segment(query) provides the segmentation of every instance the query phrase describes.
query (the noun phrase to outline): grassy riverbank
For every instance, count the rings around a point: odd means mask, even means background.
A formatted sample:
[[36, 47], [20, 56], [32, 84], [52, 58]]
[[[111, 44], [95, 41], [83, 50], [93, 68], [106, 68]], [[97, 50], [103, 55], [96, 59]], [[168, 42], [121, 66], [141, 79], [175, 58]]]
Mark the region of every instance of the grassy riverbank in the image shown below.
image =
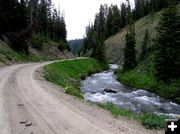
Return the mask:
[[65, 92], [71, 95], [73, 95], [81, 99], [83, 98], [83, 96], [80, 90], [80, 81], [91, 74], [98, 72], [99, 72], [108, 68], [108, 66], [100, 63], [96, 60], [91, 58], [86, 58], [88, 59], [79, 59], [63, 61], [58, 62], [51, 64], [45, 66], [44, 69], [45, 78], [49, 81], [61, 86], [65, 89]]
[[122, 82], [124, 84], [128, 86], [129, 86], [140, 89], [144, 89], [151, 92], [158, 94], [158, 95], [163, 97], [169, 99], [176, 101], [178, 103], [180, 103], [180, 79], [172, 80], [168, 83], [165, 83], [157, 80], [155, 76], [154, 77], [153, 63], [147, 60], [140, 64], [134, 69], [126, 72], [120, 71], [117, 73], [118, 77], [118, 80]]
[[163, 129], [165, 126], [165, 119], [166, 119], [170, 118], [167, 116], [157, 115], [153, 113], [147, 113], [141, 114], [139, 115], [134, 113], [129, 110], [125, 109], [122, 109], [118, 107], [111, 103], [108, 103], [104, 104], [98, 104], [98, 106], [108, 111], [110, 111], [112, 115], [116, 118], [118, 118], [118, 116], [124, 116], [128, 118], [128, 119], [132, 119], [136, 120], [142, 124], [145, 128], [150, 129]]
[[[51, 64], [45, 66], [44, 69], [45, 78], [49, 81], [61, 86], [65, 89], [65, 92], [71, 95], [78, 97], [78, 98], [83, 99], [83, 95], [80, 91], [80, 80], [83, 79], [87, 76], [96, 72], [103, 71], [101, 70], [107, 69], [107, 66], [99, 63], [97, 60], [89, 58], [85, 59], [80, 59], [64, 61], [58, 62]], [[125, 116], [130, 119], [134, 119], [136, 120], [149, 129], [159, 129], [164, 128], [165, 124], [164, 123], [165, 116], [159, 116], [152, 113], [147, 113], [140, 115], [138, 115], [128, 110], [118, 108], [118, 107], [111, 103], [106, 103], [108, 104], [98, 104], [98, 106], [102, 108], [111, 112], [114, 117], [123, 116]]]

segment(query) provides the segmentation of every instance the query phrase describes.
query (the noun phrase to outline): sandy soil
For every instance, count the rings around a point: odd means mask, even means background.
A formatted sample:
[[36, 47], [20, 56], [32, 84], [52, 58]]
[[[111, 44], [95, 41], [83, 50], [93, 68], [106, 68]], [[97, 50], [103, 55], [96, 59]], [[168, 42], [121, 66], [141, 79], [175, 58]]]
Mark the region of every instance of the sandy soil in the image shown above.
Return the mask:
[[41, 69], [43, 65], [50, 63], [49, 61], [44, 63], [34, 63], [15, 65], [7, 67], [0, 68], [0, 134], [163, 134], [163, 131], [157, 131], [144, 129], [140, 124], [133, 120], [129, 120], [124, 117], [120, 117], [117, 119], [113, 118], [110, 113], [91, 104], [86, 102], [81, 101], [75, 98], [64, 93], [63, 89], [48, 82], [44, 80], [41, 76]]

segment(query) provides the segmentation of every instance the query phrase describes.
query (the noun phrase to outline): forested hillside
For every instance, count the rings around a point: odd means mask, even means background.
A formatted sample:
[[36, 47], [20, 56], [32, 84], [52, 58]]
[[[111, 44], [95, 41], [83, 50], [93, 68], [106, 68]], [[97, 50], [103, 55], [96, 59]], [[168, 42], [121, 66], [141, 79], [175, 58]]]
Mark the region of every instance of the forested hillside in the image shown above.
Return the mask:
[[[127, 31], [127, 27], [125, 27], [116, 34], [110, 37], [105, 41], [106, 53], [107, 58], [109, 62], [116, 63], [123, 65], [124, 57], [124, 50], [126, 39], [125, 41]], [[146, 32], [146, 29], [148, 29], [151, 39], [155, 38], [157, 33], [156, 28], [157, 25], [160, 20], [160, 16], [162, 13], [162, 11], [158, 12], [153, 14], [154, 15], [149, 15], [140, 19], [135, 22], [135, 28], [136, 44], [135, 46], [137, 53], [138, 56], [141, 50], [141, 47], [145, 32]]]
[[[135, 0], [135, 6], [133, 9], [130, 5], [130, 4], [129, 0], [127, 0], [127, 2], [121, 4], [120, 8], [119, 9], [117, 5], [111, 5], [109, 6], [106, 4], [100, 6], [99, 11], [95, 16], [94, 22], [88, 26], [86, 28], [86, 35], [84, 44], [85, 46], [83, 52], [86, 53], [90, 50], [92, 50], [91, 56], [97, 58], [101, 57], [105, 58], [104, 54], [102, 54], [102, 50], [104, 49], [104, 41], [109, 37], [116, 34], [118, 32], [128, 25], [129, 25], [129, 12], [131, 12], [133, 21], [139, 20], [141, 18], [145, 16], [150, 15], [152, 16], [157, 12], [168, 6], [168, 1], [170, 0]], [[96, 56], [99, 55], [101, 56]]]
[[[106, 40], [107, 56], [111, 62], [115, 62], [123, 65], [124, 69], [117, 74], [120, 81], [127, 85], [138, 88], [142, 88], [158, 94], [166, 98], [174, 100], [177, 102], [180, 102], [180, 95], [179, 97], [180, 89], [179, 81], [180, 73], [179, 69], [180, 65], [179, 63], [180, 51], [179, 43], [180, 37], [179, 33], [180, 11], [180, 5], [172, 6], [159, 12], [155, 14], [147, 16], [141, 19], [135, 23], [135, 45], [136, 55], [135, 60], [136, 58], [137, 65], [130, 69], [126, 70], [125, 69], [127, 55], [125, 55], [125, 51], [127, 48], [126, 44], [127, 44], [127, 27], [123, 29], [117, 34], [113, 36]], [[128, 54], [131, 55], [132, 51]]]
[[[2, 57], [9, 57], [4, 51], [6, 51], [12, 49], [10, 53], [14, 51], [14, 53], [18, 53], [20, 55], [24, 55], [28, 56], [32, 55], [37, 56], [42, 55], [37, 59], [49, 59], [57, 58], [57, 55], [62, 55], [63, 51], [66, 50], [70, 51], [69, 45], [68, 47], [67, 42], [66, 36], [67, 36], [66, 26], [63, 14], [53, 6], [51, 0], [19, 0], [21, 1], [13, 0], [0, 0], [0, 38], [2, 43], [0, 49], [1, 57], [1, 62], [4, 62], [5, 58]], [[4, 50], [4, 44], [8, 44], [8, 49]], [[10, 56], [10, 60], [14, 58]]]
[[179, 97], [180, 89], [179, 81], [180, 75], [180, 49], [179, 45], [180, 39], [180, 8], [178, 0], [135, 0], [135, 6], [133, 9], [131, 6], [129, 0], [121, 5], [120, 10], [116, 5], [112, 5], [109, 7], [106, 5], [101, 5], [100, 9], [95, 18], [94, 23], [88, 26], [87, 29], [85, 41], [84, 53], [91, 52], [90, 56], [95, 58], [100, 61], [104, 61], [112, 63], [117, 63], [123, 66], [123, 70], [118, 72], [118, 79], [128, 85], [133, 87], [146, 89], [156, 93], [164, 97], [175, 100], [180, 103], [180, 95]]

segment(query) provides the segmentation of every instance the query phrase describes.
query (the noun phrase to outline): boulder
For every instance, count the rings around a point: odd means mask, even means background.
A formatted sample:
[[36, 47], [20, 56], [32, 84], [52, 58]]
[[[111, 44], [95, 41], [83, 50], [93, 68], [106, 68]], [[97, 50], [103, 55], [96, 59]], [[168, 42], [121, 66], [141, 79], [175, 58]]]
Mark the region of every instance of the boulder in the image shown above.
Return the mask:
[[103, 90], [107, 93], [117, 93], [117, 91], [114, 91], [116, 90], [106, 88], [106, 89]]

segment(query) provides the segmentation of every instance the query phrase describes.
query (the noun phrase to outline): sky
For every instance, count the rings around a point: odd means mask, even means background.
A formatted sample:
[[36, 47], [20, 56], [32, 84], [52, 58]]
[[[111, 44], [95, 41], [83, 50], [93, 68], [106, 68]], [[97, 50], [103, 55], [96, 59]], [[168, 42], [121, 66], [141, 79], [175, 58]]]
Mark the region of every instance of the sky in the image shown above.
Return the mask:
[[[63, 12], [64, 13], [67, 30], [67, 39], [69, 40], [76, 39], [80, 39], [84, 37], [85, 35], [85, 27], [89, 25], [88, 24], [93, 22], [94, 20], [95, 15], [99, 10], [100, 5], [105, 3], [109, 5], [113, 4], [117, 4], [118, 6], [119, 7], [121, 3], [127, 1], [125, 0], [53, 0], [53, 4], [54, 3], [56, 8], [60, 8], [61, 12]], [[134, 0], [129, 0], [132, 1]]]

